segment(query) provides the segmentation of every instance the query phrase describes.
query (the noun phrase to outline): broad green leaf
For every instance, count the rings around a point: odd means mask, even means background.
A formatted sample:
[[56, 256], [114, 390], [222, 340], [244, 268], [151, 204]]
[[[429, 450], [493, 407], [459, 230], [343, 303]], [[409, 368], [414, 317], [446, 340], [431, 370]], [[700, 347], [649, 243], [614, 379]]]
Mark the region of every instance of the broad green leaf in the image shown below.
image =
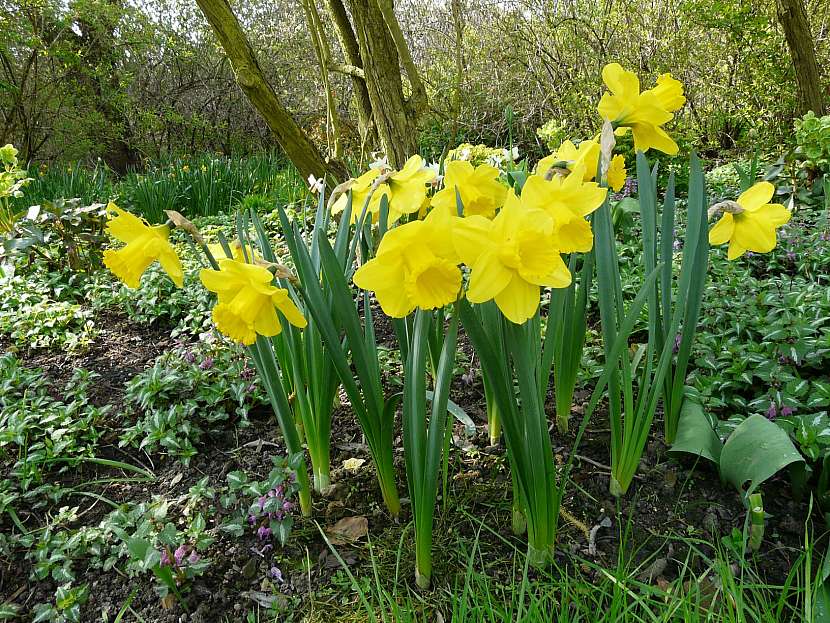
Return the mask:
[[7, 620], [12, 619], [17, 617], [19, 613], [19, 609], [16, 605], [9, 603], [0, 604], [0, 620]]
[[[465, 410], [452, 400], [448, 400], [448, 405], [447, 410], [455, 419], [465, 427], [465, 432], [468, 434], [474, 434], [475, 430], [475, 424]], [[430, 390], [426, 390], [426, 399], [431, 402], [433, 397], [433, 392]]]
[[687, 396], [684, 400], [680, 412], [676, 440], [669, 452], [683, 452], [703, 457], [718, 464], [722, 450], [722, 444], [718, 435], [712, 426], [701, 404], [697, 401]]
[[734, 431], [724, 445], [721, 455], [721, 476], [740, 490], [746, 482], [751, 482], [746, 493], [750, 493], [760, 484], [788, 465], [803, 459], [785, 432], [778, 426], [761, 415], [752, 415], [741, 423]]

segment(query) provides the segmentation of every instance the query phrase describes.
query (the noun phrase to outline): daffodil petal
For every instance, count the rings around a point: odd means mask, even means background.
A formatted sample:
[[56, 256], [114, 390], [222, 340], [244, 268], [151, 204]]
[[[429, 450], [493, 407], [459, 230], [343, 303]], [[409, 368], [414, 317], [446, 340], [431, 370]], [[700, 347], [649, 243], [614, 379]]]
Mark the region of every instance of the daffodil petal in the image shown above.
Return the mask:
[[739, 258], [744, 255], [747, 249], [743, 247], [739, 244], [733, 239], [729, 243], [727, 258], [731, 261]]
[[754, 211], [767, 204], [773, 196], [776, 188], [770, 182], [762, 181], [755, 184], [741, 194], [738, 198], [737, 203], [745, 210], [750, 211]]
[[492, 245], [493, 222], [481, 216], [472, 216], [460, 220], [453, 231], [453, 244], [460, 260], [469, 266], [473, 265], [481, 254]]
[[720, 245], [729, 241], [733, 234], [734, 230], [734, 220], [732, 214], [728, 213], [724, 213], [720, 220], [713, 226], [709, 232], [709, 243], [712, 245]]
[[499, 260], [496, 252], [485, 247], [485, 251], [479, 255], [472, 265], [467, 295], [468, 300], [473, 303], [481, 303], [492, 299], [500, 293], [511, 281], [513, 272], [502, 264]]
[[525, 281], [516, 273], [505, 288], [495, 296], [495, 302], [506, 318], [516, 324], [522, 324], [534, 315], [538, 307], [540, 291], [538, 286]]

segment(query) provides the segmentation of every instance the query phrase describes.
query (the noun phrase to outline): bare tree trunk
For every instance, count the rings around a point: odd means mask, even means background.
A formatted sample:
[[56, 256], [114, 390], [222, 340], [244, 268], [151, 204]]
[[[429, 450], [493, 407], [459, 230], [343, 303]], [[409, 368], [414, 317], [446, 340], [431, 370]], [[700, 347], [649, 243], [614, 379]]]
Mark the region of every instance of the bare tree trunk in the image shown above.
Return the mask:
[[341, 150], [342, 145], [341, 124], [329, 76], [329, 67], [331, 63], [331, 53], [326, 34], [318, 13], [315, 0], [303, 0], [302, 3], [316, 56], [317, 57], [326, 98], [326, 130], [329, 150], [333, 158], [338, 159], [342, 157]]
[[820, 74], [810, 27], [802, 0], [777, 0], [776, 4], [778, 19], [784, 31], [792, 59], [799, 90], [799, 105], [801, 114], [811, 110], [820, 115], [824, 114], [825, 107], [820, 84]]
[[271, 85], [267, 81], [259, 65], [254, 52], [227, 0], [197, 0], [198, 5], [211, 25], [232, 65], [239, 85], [248, 98], [266, 122], [289, 159], [295, 164], [303, 176], [327, 177], [330, 181], [342, 181], [347, 177], [345, 167], [337, 161], [327, 162], [310, 139], [294, 120], [279, 100]]
[[410, 106], [404, 95], [398, 50], [383, 15], [374, 0], [349, 0], [350, 11], [354, 22], [356, 35], [374, 121], [382, 147], [392, 167], [400, 167], [416, 150], [416, 113]]
[[363, 64], [360, 56], [359, 47], [346, 10], [341, 0], [328, 0], [329, 14], [335, 26], [337, 35], [346, 63], [357, 71], [348, 71], [357, 103], [358, 125], [363, 144], [374, 142], [375, 135], [371, 105], [363, 71]]

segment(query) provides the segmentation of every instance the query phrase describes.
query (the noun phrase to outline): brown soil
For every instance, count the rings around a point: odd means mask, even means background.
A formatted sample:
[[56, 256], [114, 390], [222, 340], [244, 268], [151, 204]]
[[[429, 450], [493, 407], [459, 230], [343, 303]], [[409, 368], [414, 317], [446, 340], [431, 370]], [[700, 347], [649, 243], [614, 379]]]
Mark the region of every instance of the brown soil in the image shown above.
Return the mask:
[[[273, 595], [267, 573], [275, 564], [282, 570], [285, 582], [277, 587], [278, 600], [290, 608], [285, 620], [300, 620], [311, 604], [321, 605], [344, 598], [328, 589], [340, 566], [321, 537], [315, 521], [326, 527], [347, 516], [367, 516], [376, 565], [393, 571], [397, 556], [401, 556], [401, 577], [409, 581], [412, 558], [411, 529], [399, 547], [402, 531], [409, 520], [407, 504], [397, 525], [385, 513], [359, 427], [346, 408], [339, 408], [333, 420], [332, 457], [334, 487], [328, 497], [316, 496], [313, 520], [298, 520], [288, 546], [262, 554], [254, 533], [237, 539], [220, 534], [206, 556], [213, 562], [206, 573], [196, 580], [188, 596], [190, 616], [178, 605], [163, 609], [150, 576], [127, 578], [114, 571], [87, 570], [78, 579], [90, 584], [91, 594], [82, 621], [101, 621], [105, 612], [111, 621], [136, 587], [138, 591], [131, 607], [147, 621], [243, 621], [246, 610], [255, 607], [252, 598]], [[597, 414], [579, 448], [572, 450], [573, 435], [552, 434], [557, 464], [565, 464], [571, 451], [577, 455], [563, 508], [589, 530], [609, 517], [612, 526], [596, 530], [596, 553], [589, 554], [586, 536], [576, 523], [562, 518], [557, 557], [562, 567], [578, 566], [590, 575], [583, 561], [616, 567], [621, 534], [633, 560], [644, 565], [633, 572], [655, 582], [676, 577], [687, 546], [677, 542], [668, 547], [671, 535], [694, 535], [712, 543], [744, 524], [745, 510], [737, 493], [721, 483], [710, 467], [667, 458], [657, 424], [634, 485], [619, 504], [608, 493], [608, 435], [602, 414]], [[509, 581], [516, 549], [523, 549], [522, 540], [510, 531], [510, 480], [502, 448], [488, 448], [482, 387], [477, 379], [469, 383], [456, 378], [452, 397], [479, 425], [476, 437], [466, 440], [462, 427], [456, 424], [450, 470], [448, 504], [440, 498], [435, 529], [435, 579], [439, 588], [451, 589], [467, 565], [457, 540], [477, 538], [481, 556], [493, 578]], [[150, 467], [158, 478], [152, 483], [110, 485], [98, 492], [120, 502], [146, 501], [155, 493], [175, 500], [206, 475], [211, 486], [224, 486], [228, 472], [239, 469], [267, 475], [271, 454], [284, 452], [275, 422], [267, 411], [251, 417], [251, 427], [222, 431], [204, 438], [200, 452], [187, 468], [163, 455], [150, 455], [105, 444], [100, 454]], [[76, 357], [50, 351], [25, 355], [25, 365], [42, 367], [58, 387], [80, 366], [102, 375], [94, 400], [113, 405], [110, 418], [118, 418], [124, 383], [173, 345], [165, 329], [138, 327], [116, 315], [96, 319], [103, 331], [94, 349]], [[783, 478], [765, 485], [765, 504], [770, 515], [764, 545], [755, 560], [766, 582], [782, 583], [801, 547], [808, 504], [794, 501]], [[29, 580], [30, 564], [20, 553], [10, 560], [0, 560], [0, 603], [8, 599], [25, 608], [53, 599], [56, 582]], [[366, 542], [337, 549], [356, 574], [371, 577], [371, 555]], [[88, 498], [68, 499], [61, 504], [80, 505], [85, 523], [96, 523], [110, 508]], [[118, 475], [112, 470], [85, 468], [76, 475], [79, 480]], [[401, 497], [407, 497], [402, 452], [396, 451]], [[362, 458], [367, 461], [355, 474], [340, 467], [346, 458]], [[379, 323], [380, 340], [394, 341], [387, 327]], [[570, 425], [575, 429], [581, 416], [576, 407]], [[577, 394], [577, 403], [588, 400], [585, 393]]]

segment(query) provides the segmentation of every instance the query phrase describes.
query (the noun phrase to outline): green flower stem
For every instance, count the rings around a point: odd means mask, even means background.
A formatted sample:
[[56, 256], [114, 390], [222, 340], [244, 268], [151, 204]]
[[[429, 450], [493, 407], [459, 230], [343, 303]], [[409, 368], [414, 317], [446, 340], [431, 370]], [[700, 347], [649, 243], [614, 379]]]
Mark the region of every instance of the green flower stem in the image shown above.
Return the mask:
[[302, 458], [296, 473], [299, 490], [299, 498], [302, 515], [307, 517], [311, 515], [311, 492], [307, 466], [301, 441], [288, 400], [281, 382], [276, 360], [269, 340], [261, 336], [257, 336], [257, 342], [249, 347], [248, 350], [266, 389], [283, 436], [287, 451], [291, 456], [299, 454]]
[[490, 445], [497, 446], [501, 438], [502, 430], [501, 421], [498, 414], [498, 410], [493, 396], [486, 379], [483, 379], [483, 383], [485, 398], [485, 405], [487, 416]]
[[[415, 312], [414, 328], [408, 343], [404, 377], [403, 417], [403, 437], [408, 484], [415, 527], [416, 557], [415, 579], [420, 588], [429, 587], [432, 570], [432, 536], [439, 472], [445, 449], [444, 445], [450, 384], [452, 379], [457, 341], [458, 317], [454, 312], [445, 336], [433, 334], [433, 345], [430, 345], [430, 331], [443, 326], [441, 315], [433, 319], [433, 312], [419, 310]], [[431, 358], [435, 369], [432, 376], [434, 384], [429, 415], [427, 419], [427, 366]], [[435, 352], [440, 343], [440, 355]]]

